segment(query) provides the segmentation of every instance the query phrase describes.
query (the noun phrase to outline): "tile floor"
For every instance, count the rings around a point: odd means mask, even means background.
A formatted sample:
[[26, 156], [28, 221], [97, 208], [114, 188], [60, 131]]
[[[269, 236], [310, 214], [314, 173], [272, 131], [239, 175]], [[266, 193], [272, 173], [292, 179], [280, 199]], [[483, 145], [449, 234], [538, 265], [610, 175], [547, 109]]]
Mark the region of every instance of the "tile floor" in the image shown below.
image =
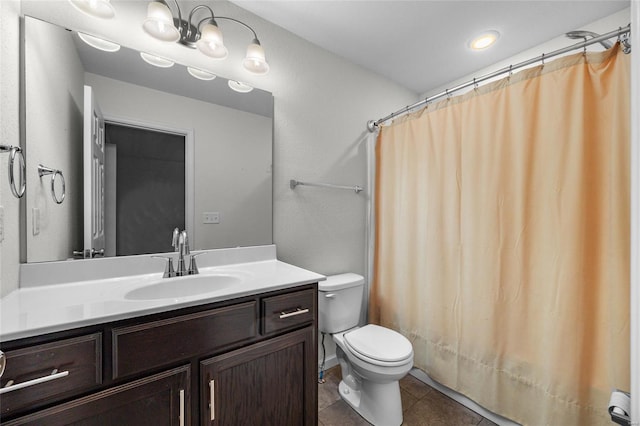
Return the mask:
[[[410, 375], [406, 375], [400, 382], [404, 421], [403, 426], [423, 425], [428, 426], [462, 426], [466, 425], [483, 426], [496, 426], [491, 421], [470, 410]], [[362, 418], [340, 398], [337, 387], [341, 377], [340, 367], [334, 367], [325, 372], [325, 383], [318, 385], [318, 392], [319, 426], [343, 426], [370, 425]]]

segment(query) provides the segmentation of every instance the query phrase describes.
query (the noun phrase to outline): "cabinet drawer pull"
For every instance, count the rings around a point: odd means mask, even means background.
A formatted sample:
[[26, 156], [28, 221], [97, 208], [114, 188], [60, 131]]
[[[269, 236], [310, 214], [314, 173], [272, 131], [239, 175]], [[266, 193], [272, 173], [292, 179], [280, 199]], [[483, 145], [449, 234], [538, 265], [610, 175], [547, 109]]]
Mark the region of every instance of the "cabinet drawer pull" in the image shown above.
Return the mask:
[[13, 381], [11, 380], [2, 388], [0, 388], [0, 395], [6, 393], [39, 384], [47, 382], [61, 378], [67, 376], [69, 373], [69, 371], [57, 372], [57, 369], [54, 369], [50, 375], [31, 380], [21, 383], [13, 385]]
[[215, 380], [210, 380], [209, 384], [210, 390], [210, 420], [213, 421], [215, 420], [215, 393], [214, 395], [215, 389]]
[[298, 315], [301, 315], [309, 312], [309, 309], [302, 309], [298, 307], [294, 311], [286, 313], [284, 311], [280, 314], [279, 318], [282, 319]]
[[185, 422], [184, 420], [185, 412], [185, 392], [182, 388], [179, 392], [180, 407], [179, 408], [179, 424], [180, 426], [184, 426]]

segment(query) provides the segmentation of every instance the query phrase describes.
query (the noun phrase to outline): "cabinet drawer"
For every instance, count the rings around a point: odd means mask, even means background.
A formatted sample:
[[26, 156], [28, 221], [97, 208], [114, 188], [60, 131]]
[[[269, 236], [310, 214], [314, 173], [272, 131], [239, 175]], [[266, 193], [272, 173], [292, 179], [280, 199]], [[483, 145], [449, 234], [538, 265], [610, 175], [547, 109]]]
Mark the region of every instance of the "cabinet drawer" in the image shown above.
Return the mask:
[[3, 426], [31, 425], [36, 426], [97, 425], [109, 426], [132, 425], [153, 425], [182, 426], [191, 424], [190, 367], [186, 365], [92, 394], [33, 413], [3, 424]]
[[6, 369], [0, 380], [0, 388], [1, 412], [3, 416], [9, 415], [26, 408], [30, 409], [71, 396], [75, 395], [102, 383], [102, 333], [93, 334], [9, 351], [6, 354]]
[[269, 297], [262, 298], [263, 316], [264, 316], [262, 329], [263, 334], [267, 334], [299, 325], [311, 322], [315, 319], [317, 302], [316, 293], [313, 289], [310, 289]]
[[112, 332], [113, 379], [186, 360], [192, 357], [213, 352], [231, 344], [251, 339], [257, 335], [257, 325], [258, 317], [256, 300], [230, 306], [133, 326], [114, 328]]

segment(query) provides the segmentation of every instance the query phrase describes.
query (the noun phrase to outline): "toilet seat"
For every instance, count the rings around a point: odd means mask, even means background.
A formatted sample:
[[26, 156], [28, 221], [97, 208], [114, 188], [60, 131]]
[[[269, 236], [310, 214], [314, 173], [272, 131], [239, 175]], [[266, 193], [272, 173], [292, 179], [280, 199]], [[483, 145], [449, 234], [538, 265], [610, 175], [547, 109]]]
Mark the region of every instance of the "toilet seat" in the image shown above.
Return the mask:
[[412, 346], [408, 339], [395, 331], [382, 327], [376, 325], [370, 324], [344, 334], [344, 342], [354, 356], [364, 361], [375, 365], [386, 366], [396, 366], [401, 365], [412, 359], [413, 353]]

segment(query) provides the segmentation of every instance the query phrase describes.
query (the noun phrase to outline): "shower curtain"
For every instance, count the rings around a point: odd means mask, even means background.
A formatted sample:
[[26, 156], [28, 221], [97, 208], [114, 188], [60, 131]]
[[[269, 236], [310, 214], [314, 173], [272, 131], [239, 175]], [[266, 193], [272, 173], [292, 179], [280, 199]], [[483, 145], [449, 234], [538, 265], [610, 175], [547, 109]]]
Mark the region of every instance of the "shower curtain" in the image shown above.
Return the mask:
[[464, 394], [490, 410], [526, 425], [581, 425], [611, 424], [606, 410], [612, 388], [629, 389], [629, 59], [617, 45], [606, 52], [574, 54], [519, 73], [466, 94], [443, 101], [382, 127], [377, 141], [375, 259], [370, 305], [370, 321], [399, 330], [413, 342], [416, 366], [441, 383]]

